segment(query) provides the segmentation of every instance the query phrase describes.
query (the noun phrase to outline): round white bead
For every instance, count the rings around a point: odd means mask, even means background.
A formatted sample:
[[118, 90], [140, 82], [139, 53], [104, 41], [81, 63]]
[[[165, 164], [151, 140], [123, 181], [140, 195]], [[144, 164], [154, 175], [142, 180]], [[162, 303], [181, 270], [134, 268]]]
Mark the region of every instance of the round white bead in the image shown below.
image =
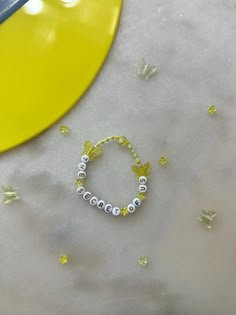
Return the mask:
[[146, 184], [147, 182], [147, 177], [143, 176], [139, 177], [139, 183], [142, 184]]
[[81, 158], [81, 162], [86, 163], [90, 162], [89, 161], [89, 156], [87, 155], [83, 155]]
[[79, 171], [78, 174], [78, 178], [81, 179], [85, 179], [86, 177], [86, 172], [82, 171]]
[[140, 185], [139, 187], [139, 191], [142, 192], [142, 193], [147, 191], [147, 185]]
[[83, 199], [85, 200], [89, 200], [91, 197], [91, 193], [87, 191], [87, 193], [86, 191], [83, 195]]
[[112, 214], [115, 216], [119, 216], [121, 211], [120, 208], [116, 207], [115, 206], [112, 210]]
[[84, 194], [85, 190], [85, 188], [81, 186], [77, 188], [77, 193], [80, 195]]
[[94, 206], [97, 204], [98, 200], [98, 198], [94, 196], [90, 199], [90, 204]]
[[133, 204], [129, 204], [127, 207], [128, 212], [131, 213], [135, 212], [135, 206]]
[[100, 199], [97, 203], [97, 208], [102, 209], [105, 207], [105, 201], [101, 200]]
[[84, 171], [85, 171], [87, 166], [86, 165], [85, 163], [81, 162], [81, 164], [80, 162], [78, 166], [79, 170]]
[[133, 201], [133, 205], [136, 207], [139, 207], [141, 204], [141, 200], [139, 198], [135, 198]]
[[104, 209], [106, 211], [104, 212], [111, 213], [112, 211], [112, 205], [111, 204], [107, 204]]

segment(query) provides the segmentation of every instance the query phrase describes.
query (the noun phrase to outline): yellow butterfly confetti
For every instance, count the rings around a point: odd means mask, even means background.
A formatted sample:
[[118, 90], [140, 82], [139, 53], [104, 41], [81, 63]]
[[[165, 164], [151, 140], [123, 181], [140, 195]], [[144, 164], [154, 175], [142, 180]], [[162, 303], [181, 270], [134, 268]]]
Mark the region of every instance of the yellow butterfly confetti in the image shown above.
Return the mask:
[[88, 155], [91, 161], [95, 158], [102, 154], [102, 150], [100, 146], [93, 146], [93, 144], [88, 140], [87, 140], [84, 145], [84, 150], [83, 154]]
[[216, 212], [212, 210], [202, 210], [201, 214], [199, 218], [199, 221], [205, 223], [209, 229], [211, 229], [213, 221], [216, 216]]
[[146, 63], [145, 59], [142, 58], [139, 65], [137, 74], [139, 75], [137, 76], [141, 76], [147, 80], [155, 74], [157, 73], [157, 67], [155, 66], [149, 65], [151, 64]]
[[208, 113], [211, 115], [215, 115], [217, 111], [215, 106], [213, 105], [211, 105], [208, 109]]
[[132, 166], [132, 170], [136, 176], [138, 178], [142, 176], [144, 176], [148, 177], [150, 172], [151, 166], [149, 162], [146, 163], [142, 165], [134, 165]]
[[20, 198], [17, 194], [16, 190], [13, 187], [9, 186], [2, 186], [1, 188], [3, 192], [4, 197], [3, 202], [4, 204], [8, 204], [12, 202], [12, 201], [19, 200]]

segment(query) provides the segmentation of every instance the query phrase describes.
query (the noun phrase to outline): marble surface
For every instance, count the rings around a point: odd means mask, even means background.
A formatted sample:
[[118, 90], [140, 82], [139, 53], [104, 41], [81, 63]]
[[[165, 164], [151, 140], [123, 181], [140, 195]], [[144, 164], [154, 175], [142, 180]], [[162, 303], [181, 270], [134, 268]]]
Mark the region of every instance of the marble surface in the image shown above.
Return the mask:
[[[76, 107], [54, 127], [32, 141], [0, 156], [1, 183], [16, 186], [23, 200], [7, 205], [1, 204], [0, 237], [1, 261], [0, 312], [4, 315], [144, 315], [234, 315], [236, 307], [236, 231], [235, 227], [236, 129], [235, 85], [236, 79], [236, 0], [150, 0], [146, 1], [126, 0], [117, 37], [112, 50], [97, 80]], [[135, 215], [124, 218], [116, 218], [91, 208], [76, 195], [74, 185], [80, 153], [85, 140], [90, 139], [94, 142], [112, 134], [126, 135], [135, 146], [142, 160], [152, 162], [152, 173], [148, 199]], [[89, 180], [90, 189], [116, 202], [126, 203], [136, 190], [136, 183], [130, 171], [131, 157], [113, 144], [106, 146], [104, 157], [91, 165]], [[136, 76], [137, 64], [142, 57], [159, 68], [159, 74], [146, 82]], [[197, 221], [202, 207], [217, 210], [217, 221], [212, 230], [208, 230]], [[149, 265], [144, 269], [136, 263], [140, 255], [149, 255]], [[157, 162], [162, 154], [168, 155], [170, 162], [169, 167], [161, 168]], [[67, 124], [73, 131], [64, 138], [58, 131], [60, 124]], [[58, 257], [65, 253], [70, 256], [71, 262], [63, 267], [58, 262]], [[213, 102], [219, 111], [215, 117], [209, 117], [207, 109]]]

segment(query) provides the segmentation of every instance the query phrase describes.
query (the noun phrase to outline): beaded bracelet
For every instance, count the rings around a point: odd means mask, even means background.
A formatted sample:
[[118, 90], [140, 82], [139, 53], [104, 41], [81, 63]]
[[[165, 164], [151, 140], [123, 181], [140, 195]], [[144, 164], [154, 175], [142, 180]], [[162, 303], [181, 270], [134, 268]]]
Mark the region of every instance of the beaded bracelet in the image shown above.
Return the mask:
[[[136, 208], [140, 206], [143, 199], [145, 199], [145, 195], [147, 191], [147, 180], [149, 175], [150, 169], [150, 163], [141, 164], [139, 157], [126, 137], [122, 136], [111, 136], [100, 141], [94, 145], [88, 140], [84, 143], [84, 150], [81, 157], [81, 161], [78, 166], [79, 170], [78, 174], [78, 178], [76, 181], [77, 187], [77, 193], [82, 196], [83, 199], [87, 201], [93, 206], [95, 206], [99, 209], [104, 209], [108, 213], [112, 213], [115, 217], [120, 215], [125, 216], [135, 212]], [[85, 190], [84, 183], [86, 176], [86, 170], [88, 166], [89, 161], [93, 161], [94, 159], [102, 154], [102, 147], [100, 146], [110, 141], [117, 141], [117, 143], [123, 147], [127, 147], [131, 152], [137, 164], [132, 166], [132, 170], [138, 180], [139, 184], [139, 191], [137, 195], [129, 205], [121, 208], [116, 206], [114, 208], [111, 203], [107, 203], [103, 200], [93, 196], [91, 192]]]

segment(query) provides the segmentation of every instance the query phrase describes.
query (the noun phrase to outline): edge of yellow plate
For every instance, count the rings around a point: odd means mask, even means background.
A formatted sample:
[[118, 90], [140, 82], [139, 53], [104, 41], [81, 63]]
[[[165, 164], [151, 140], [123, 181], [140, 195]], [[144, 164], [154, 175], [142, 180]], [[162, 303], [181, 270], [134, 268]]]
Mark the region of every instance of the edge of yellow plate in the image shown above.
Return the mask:
[[114, 35], [108, 47], [107, 51], [104, 55], [104, 57], [100, 65], [94, 75], [88, 83], [86, 87], [77, 100], [74, 100], [69, 108], [68, 108], [58, 116], [55, 120], [51, 122], [42, 129], [35, 133], [31, 135], [27, 138], [12, 145], [6, 148], [0, 149], [0, 154], [16, 149], [21, 145], [30, 141], [40, 135], [51, 127], [53, 126], [60, 120], [68, 113], [72, 110], [75, 105], [79, 102], [84, 95], [89, 89], [98, 76], [111, 50], [116, 37], [118, 28], [120, 23], [123, 6], [123, 0], [120, 0], [120, 6], [115, 25], [114, 30]]

